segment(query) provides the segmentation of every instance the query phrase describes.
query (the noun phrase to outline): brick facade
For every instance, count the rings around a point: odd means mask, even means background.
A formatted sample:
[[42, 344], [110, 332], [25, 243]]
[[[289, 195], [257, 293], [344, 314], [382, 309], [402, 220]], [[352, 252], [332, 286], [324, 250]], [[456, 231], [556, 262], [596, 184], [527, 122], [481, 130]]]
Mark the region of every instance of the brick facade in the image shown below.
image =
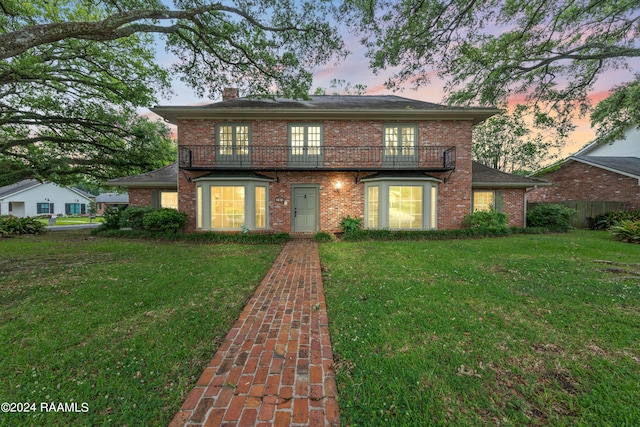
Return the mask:
[[528, 202], [545, 202], [552, 203], [568, 201], [599, 201], [624, 202], [627, 209], [640, 209], [640, 184], [638, 179], [630, 177], [570, 159], [558, 169], [545, 175], [544, 178], [554, 184], [549, 187], [539, 188], [528, 193]]
[[[259, 173], [275, 179], [269, 184], [269, 231], [291, 232], [291, 189], [293, 185], [310, 184], [319, 186], [319, 229], [326, 231], [338, 231], [340, 219], [346, 216], [364, 217], [364, 183], [355, 181], [373, 172], [291, 171]], [[471, 141], [472, 123], [468, 121], [437, 121], [407, 122], [418, 125], [418, 147], [441, 146], [456, 146], [456, 170], [451, 172], [436, 172], [431, 175], [442, 180], [438, 187], [438, 228], [460, 228], [463, 217], [469, 213], [471, 204]], [[366, 146], [381, 146], [384, 124], [399, 122], [340, 120], [306, 121], [302, 123], [322, 123], [324, 133], [323, 146], [341, 147]], [[288, 142], [288, 126], [293, 122], [284, 120], [260, 120], [251, 122], [251, 146], [286, 146]], [[196, 183], [192, 180], [211, 172], [181, 170], [178, 177], [179, 210], [189, 213], [188, 231], [196, 231]], [[215, 122], [204, 120], [179, 120], [178, 125], [179, 141], [184, 144], [215, 145]], [[342, 188], [336, 189], [336, 182], [341, 182]]]

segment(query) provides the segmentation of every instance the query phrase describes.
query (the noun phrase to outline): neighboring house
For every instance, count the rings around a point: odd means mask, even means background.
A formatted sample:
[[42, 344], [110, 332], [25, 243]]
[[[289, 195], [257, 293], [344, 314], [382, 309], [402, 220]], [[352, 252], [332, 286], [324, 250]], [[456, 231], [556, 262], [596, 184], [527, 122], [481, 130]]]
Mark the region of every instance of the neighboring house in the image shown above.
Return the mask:
[[164, 207], [178, 209], [177, 184], [178, 167], [177, 163], [173, 163], [157, 170], [138, 175], [113, 179], [105, 183], [105, 185], [118, 187], [127, 188], [128, 192], [128, 203], [133, 206], [148, 206], [156, 208]]
[[542, 171], [536, 175], [553, 183], [551, 187], [541, 188], [531, 192], [528, 198], [530, 202], [549, 202], [554, 203], [579, 202], [620, 202], [625, 209], [640, 209], [640, 157], [624, 156], [590, 156], [572, 156], [555, 166]]
[[112, 192], [108, 193], [104, 193], [100, 194], [95, 197], [96, 209], [96, 215], [102, 215], [107, 208], [126, 208], [129, 203], [129, 195], [126, 193], [119, 193]]
[[0, 215], [12, 215], [18, 217], [33, 217], [41, 215], [83, 215], [88, 213], [89, 206], [94, 196], [79, 189], [62, 187], [52, 183], [42, 183], [36, 180], [31, 179], [22, 181], [11, 185], [0, 187]]
[[[178, 127], [179, 159], [176, 170], [170, 170], [172, 166], [148, 173], [152, 175], [174, 173], [177, 178], [178, 208], [190, 214], [187, 231], [218, 230], [238, 231], [243, 228], [269, 232], [293, 232], [338, 231], [341, 219], [348, 215], [363, 218], [365, 228], [406, 229], [444, 229], [461, 227], [464, 216], [472, 212], [472, 191], [477, 191], [477, 210], [492, 205], [509, 213], [511, 225], [524, 225], [525, 190], [545, 182], [501, 173], [491, 174], [481, 166], [476, 173], [485, 180], [472, 183], [471, 139], [473, 126], [499, 112], [494, 108], [452, 107], [393, 96], [312, 96], [310, 100], [232, 98], [205, 106], [156, 106], [153, 111]], [[145, 186], [144, 174], [110, 181], [109, 185], [125, 186], [130, 190], [130, 205], [152, 205], [151, 186]], [[159, 185], [158, 177], [145, 180]], [[131, 191], [137, 189], [139, 193], [136, 198]], [[483, 196], [482, 208], [478, 199]]]
[[606, 144], [600, 143], [598, 139], [584, 147], [573, 155], [576, 157], [593, 156], [608, 157], [635, 157], [640, 158], [640, 131], [635, 127], [630, 127], [625, 132], [625, 138]]

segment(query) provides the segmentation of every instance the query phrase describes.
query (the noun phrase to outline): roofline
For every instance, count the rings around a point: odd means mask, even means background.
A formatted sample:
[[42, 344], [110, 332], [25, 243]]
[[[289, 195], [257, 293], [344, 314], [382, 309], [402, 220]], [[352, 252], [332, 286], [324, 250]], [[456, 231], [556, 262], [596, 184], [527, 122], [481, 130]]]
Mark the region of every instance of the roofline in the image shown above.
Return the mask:
[[21, 189], [11, 193], [9, 193], [3, 196], [0, 196], [0, 199], [4, 199], [8, 197], [10, 197], [23, 192], [26, 191], [27, 191], [36, 187], [45, 184], [42, 182], [36, 182], [35, 184], [26, 188]]
[[597, 163], [586, 160], [587, 156], [581, 157], [571, 156], [564, 162], [571, 160], [577, 161], [585, 164], [622, 175], [633, 178], [638, 179], [640, 185], [640, 175], [638, 175], [622, 171], [618, 169], [613, 168], [601, 165]]
[[532, 188], [549, 186], [553, 184], [549, 182], [531, 183], [512, 183], [504, 182], [506, 183], [486, 182], [472, 182], [472, 188]]
[[196, 120], [215, 119], [236, 120], [259, 119], [267, 120], [272, 119], [303, 120], [356, 120], [360, 119], [373, 120], [448, 120], [471, 121], [475, 125], [502, 111], [496, 108], [487, 108], [432, 110], [410, 109], [401, 110], [383, 109], [310, 109], [289, 108], [279, 109], [255, 108], [210, 108], [198, 106], [156, 106], [149, 110], [161, 116], [170, 123], [177, 125], [178, 120]]
[[103, 184], [106, 186], [116, 187], [131, 188], [151, 188], [158, 189], [162, 188], [167, 189], [177, 189], [177, 183], [157, 182], [114, 182], [108, 181]]

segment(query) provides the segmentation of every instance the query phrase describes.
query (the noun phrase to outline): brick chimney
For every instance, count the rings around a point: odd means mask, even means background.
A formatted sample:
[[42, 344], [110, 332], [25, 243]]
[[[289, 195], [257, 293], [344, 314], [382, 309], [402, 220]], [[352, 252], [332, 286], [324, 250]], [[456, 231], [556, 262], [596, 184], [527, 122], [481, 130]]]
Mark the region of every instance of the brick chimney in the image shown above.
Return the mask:
[[238, 98], [239, 97], [238, 92], [238, 88], [224, 88], [223, 90], [222, 97], [223, 101], [226, 101]]

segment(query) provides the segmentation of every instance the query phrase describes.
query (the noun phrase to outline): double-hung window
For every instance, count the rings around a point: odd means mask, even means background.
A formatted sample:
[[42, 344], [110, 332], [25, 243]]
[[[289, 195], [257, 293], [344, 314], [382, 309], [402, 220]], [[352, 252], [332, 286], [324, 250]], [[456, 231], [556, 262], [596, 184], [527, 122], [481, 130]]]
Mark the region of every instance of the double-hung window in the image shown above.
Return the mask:
[[218, 124], [216, 127], [216, 134], [217, 148], [216, 152], [217, 158], [217, 164], [221, 166], [248, 166], [250, 163], [250, 126], [247, 124]]
[[292, 166], [302, 166], [315, 167], [322, 166], [323, 158], [323, 127], [319, 124], [289, 124], [289, 164]]
[[383, 162], [385, 166], [399, 167], [406, 166], [413, 166], [417, 165], [417, 152], [416, 148], [417, 140], [417, 126], [413, 125], [399, 124], [383, 126]]

